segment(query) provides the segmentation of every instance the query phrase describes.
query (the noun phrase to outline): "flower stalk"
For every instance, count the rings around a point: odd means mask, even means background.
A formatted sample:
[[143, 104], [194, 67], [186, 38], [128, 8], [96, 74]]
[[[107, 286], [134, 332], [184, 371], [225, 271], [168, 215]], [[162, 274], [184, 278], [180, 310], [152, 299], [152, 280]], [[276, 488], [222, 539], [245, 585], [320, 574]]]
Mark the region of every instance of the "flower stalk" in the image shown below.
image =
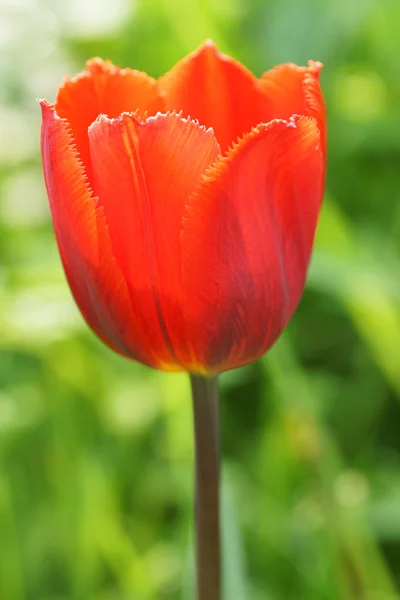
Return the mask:
[[197, 375], [191, 375], [191, 382], [193, 402], [195, 442], [195, 472], [196, 476], [195, 491], [196, 549], [197, 577], [197, 600], [221, 600], [221, 560], [220, 537], [220, 461], [219, 404], [218, 383], [216, 377], [205, 377]]

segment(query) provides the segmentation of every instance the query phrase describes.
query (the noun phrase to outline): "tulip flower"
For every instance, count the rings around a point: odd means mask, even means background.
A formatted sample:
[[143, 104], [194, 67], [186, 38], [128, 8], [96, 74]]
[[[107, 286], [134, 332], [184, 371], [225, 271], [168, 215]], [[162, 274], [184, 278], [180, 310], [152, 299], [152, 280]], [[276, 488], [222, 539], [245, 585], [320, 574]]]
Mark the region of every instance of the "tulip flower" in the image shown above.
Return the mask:
[[[211, 400], [207, 414], [207, 401], [216, 397], [212, 376], [258, 359], [270, 348], [291, 319], [303, 292], [324, 188], [326, 135], [324, 102], [319, 84], [320, 63], [310, 61], [307, 68], [285, 63], [257, 78], [238, 62], [222, 54], [208, 41], [157, 80], [139, 71], [118, 68], [108, 61], [91, 59], [82, 73], [63, 82], [53, 105], [43, 100], [42, 153], [45, 179], [60, 256], [73, 296], [90, 328], [111, 348], [125, 356], [160, 370], [191, 372], [197, 425], [204, 434], [208, 417], [216, 423], [215, 402]], [[199, 537], [199, 598], [219, 599], [218, 541], [210, 530], [218, 530], [218, 493], [213, 500], [202, 498], [201, 466], [197, 478]], [[196, 429], [197, 453], [210, 454], [212, 489], [218, 489], [217, 434], [203, 437]]]
[[62, 83], [54, 105], [42, 101], [43, 118], [42, 141], [43, 166], [56, 236], [69, 285], [85, 320], [103, 341], [119, 353], [158, 369], [213, 374], [252, 362], [266, 352], [286, 326], [302, 295], [323, 193], [325, 159], [325, 110], [318, 80], [321, 64], [310, 61], [308, 68], [289, 64], [278, 66], [257, 79], [239, 63], [219, 53], [210, 42], [176, 64], [169, 73], [156, 80], [143, 73], [116, 67], [97, 58], [88, 62], [85, 72]]

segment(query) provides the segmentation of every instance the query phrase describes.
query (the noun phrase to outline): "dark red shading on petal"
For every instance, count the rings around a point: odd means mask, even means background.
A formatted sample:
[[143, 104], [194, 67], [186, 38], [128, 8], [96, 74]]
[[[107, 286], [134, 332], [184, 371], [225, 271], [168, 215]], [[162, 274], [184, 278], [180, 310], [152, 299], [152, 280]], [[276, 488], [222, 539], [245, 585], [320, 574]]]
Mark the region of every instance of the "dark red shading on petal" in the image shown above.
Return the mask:
[[320, 134], [315, 120], [304, 117], [294, 117], [290, 122], [276, 121], [258, 127], [243, 139], [229, 154], [214, 165], [202, 185], [189, 201], [183, 224], [182, 242], [184, 303], [189, 334], [196, 344], [197, 363], [217, 372], [236, 367], [260, 357], [274, 342], [287, 323], [299, 302], [303, 289], [323, 193], [324, 161], [320, 145]]
[[259, 89], [257, 78], [241, 64], [228, 56], [221, 54], [211, 42], [206, 42], [196, 51], [183, 58], [167, 73], [159, 79], [160, 88], [165, 92], [167, 110], [182, 110], [184, 115], [199, 120], [200, 124], [212, 127], [223, 152], [235, 141], [245, 133], [249, 132], [254, 126], [265, 120], [268, 113], [269, 105], [267, 100]]
[[[187, 339], [181, 301], [181, 258], [180, 235], [185, 203], [199, 182], [202, 174], [219, 153], [219, 147], [211, 130], [206, 131], [193, 121], [183, 119], [177, 114], [158, 115], [143, 122], [133, 115], [125, 114], [114, 121], [101, 116], [89, 129], [89, 137], [95, 190], [105, 214], [116, 259], [128, 283], [133, 309], [141, 328], [140, 339], [150, 338], [158, 349], [159, 365], [189, 365], [192, 359], [191, 349]], [[206, 236], [202, 243], [208, 244]]]
[[42, 154], [45, 180], [58, 244], [64, 268], [72, 293], [87, 323], [103, 341], [116, 351], [151, 365], [158, 366], [157, 357], [150, 341], [146, 346], [137, 336], [137, 328], [126, 284], [114, 258], [102, 209], [95, 206], [95, 199], [87, 183], [84, 169], [73, 146], [73, 139], [68, 129], [68, 124], [56, 115], [53, 106], [41, 101], [43, 115], [42, 134]]
[[100, 114], [105, 114], [112, 118], [117, 117], [123, 112], [137, 112], [138, 116], [152, 115], [164, 110], [164, 103], [159, 91], [157, 82], [145, 73], [129, 69], [121, 69], [110, 62], [96, 58], [89, 61], [86, 66], [86, 70], [74, 78], [67, 78], [63, 85], [59, 88], [55, 104], [57, 114], [69, 122], [75, 141], [77, 149], [84, 164], [91, 182], [91, 175], [88, 140], [88, 128]]
[[326, 121], [325, 106], [319, 79], [322, 66], [320, 62], [309, 61], [308, 67], [301, 67], [292, 63], [282, 64], [264, 73], [259, 82], [260, 88], [268, 100], [270, 106], [268, 120], [275, 119], [289, 119], [293, 114], [310, 116], [316, 119], [321, 133], [321, 145], [325, 150], [326, 142]]

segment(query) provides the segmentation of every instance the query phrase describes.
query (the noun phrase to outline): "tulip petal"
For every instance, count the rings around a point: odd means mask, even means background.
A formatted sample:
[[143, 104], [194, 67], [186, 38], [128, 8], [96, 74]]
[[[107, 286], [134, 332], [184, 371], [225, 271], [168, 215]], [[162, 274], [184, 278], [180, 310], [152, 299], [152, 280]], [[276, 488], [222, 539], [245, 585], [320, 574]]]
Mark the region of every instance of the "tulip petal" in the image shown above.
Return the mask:
[[95, 206], [95, 199], [91, 190], [88, 186], [84, 169], [73, 146], [73, 139], [68, 129], [68, 124], [57, 116], [54, 107], [45, 102], [41, 102], [43, 115], [42, 136], [42, 153], [45, 178], [57, 240], [66, 276], [75, 299], [84, 317], [89, 325], [102, 340], [116, 351], [156, 367], [157, 365], [152, 347], [137, 347], [137, 329], [126, 284], [114, 258], [102, 209]]
[[196, 363], [206, 365], [212, 373], [239, 366], [260, 357], [275, 341], [294, 311], [302, 294], [323, 192], [324, 162], [319, 130], [314, 119], [299, 116], [287, 121], [278, 120], [258, 126], [210, 169], [202, 184], [188, 202], [182, 233], [184, 303], [189, 334], [196, 342]]
[[301, 67], [292, 63], [282, 64], [264, 73], [259, 82], [260, 87], [269, 102], [269, 119], [288, 119], [295, 114], [314, 117], [317, 121], [321, 134], [321, 145], [325, 150], [326, 140], [326, 122], [325, 107], [321, 88], [319, 82], [319, 78], [322, 67], [320, 62], [309, 61], [308, 67]]
[[259, 88], [257, 78], [241, 64], [233, 59], [220, 53], [211, 41], [207, 41], [197, 50], [181, 60], [167, 73], [159, 79], [160, 87], [166, 95], [166, 110], [182, 110], [184, 115], [199, 120], [200, 124], [212, 128], [224, 153], [232, 143], [259, 123], [275, 117], [265, 118], [269, 113], [268, 100]]
[[159, 349], [159, 363], [162, 368], [169, 364], [185, 365], [191, 362], [191, 350], [187, 343], [181, 303], [181, 255], [180, 238], [182, 218], [186, 201], [199, 182], [202, 174], [221, 152], [212, 131], [206, 130], [193, 121], [183, 119], [177, 114], [159, 114], [144, 121], [131, 114], [124, 114], [118, 119], [100, 118], [88, 129], [95, 191], [99, 198], [99, 205], [103, 207], [116, 259], [127, 280], [135, 313], [143, 328], [143, 335], [153, 339]]
[[86, 66], [86, 70], [74, 78], [67, 78], [64, 83], [59, 89], [55, 104], [56, 111], [59, 116], [66, 119], [70, 125], [79, 154], [86, 168], [89, 179], [91, 181], [88, 140], [88, 128], [100, 114], [107, 114], [110, 118], [117, 117], [123, 112], [137, 111], [140, 116], [151, 115], [164, 109], [164, 103], [156, 81], [145, 73], [129, 69], [121, 69], [110, 62], [96, 58], [89, 61]]

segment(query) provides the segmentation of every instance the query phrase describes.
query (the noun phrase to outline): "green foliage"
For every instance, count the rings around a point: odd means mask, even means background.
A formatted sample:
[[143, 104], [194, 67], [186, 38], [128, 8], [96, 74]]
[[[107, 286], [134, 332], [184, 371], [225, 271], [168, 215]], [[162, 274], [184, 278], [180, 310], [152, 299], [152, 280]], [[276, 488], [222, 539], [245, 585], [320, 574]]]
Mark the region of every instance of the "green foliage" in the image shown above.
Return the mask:
[[189, 386], [186, 376], [161, 374], [116, 357], [89, 333], [70, 297], [57, 253], [42, 179], [38, 149], [40, 117], [35, 97], [52, 99], [63, 73], [75, 74], [93, 54], [158, 75], [210, 36], [222, 49], [240, 59], [257, 74], [279, 62], [321, 60], [325, 65], [322, 77], [329, 115], [329, 165], [327, 193], [306, 293], [289, 329], [268, 356], [254, 365], [222, 376], [223, 447], [230, 505], [225, 509], [229, 600], [394, 600], [400, 596], [400, 282], [399, 238], [400, 80], [398, 28], [400, 5], [397, 1], [305, 0], [194, 0], [42, 1], [9, 2], [0, 6], [0, 334], [0, 599], [13, 600], [181, 600], [185, 579], [189, 596], [187, 568], [192, 523], [193, 449]]

